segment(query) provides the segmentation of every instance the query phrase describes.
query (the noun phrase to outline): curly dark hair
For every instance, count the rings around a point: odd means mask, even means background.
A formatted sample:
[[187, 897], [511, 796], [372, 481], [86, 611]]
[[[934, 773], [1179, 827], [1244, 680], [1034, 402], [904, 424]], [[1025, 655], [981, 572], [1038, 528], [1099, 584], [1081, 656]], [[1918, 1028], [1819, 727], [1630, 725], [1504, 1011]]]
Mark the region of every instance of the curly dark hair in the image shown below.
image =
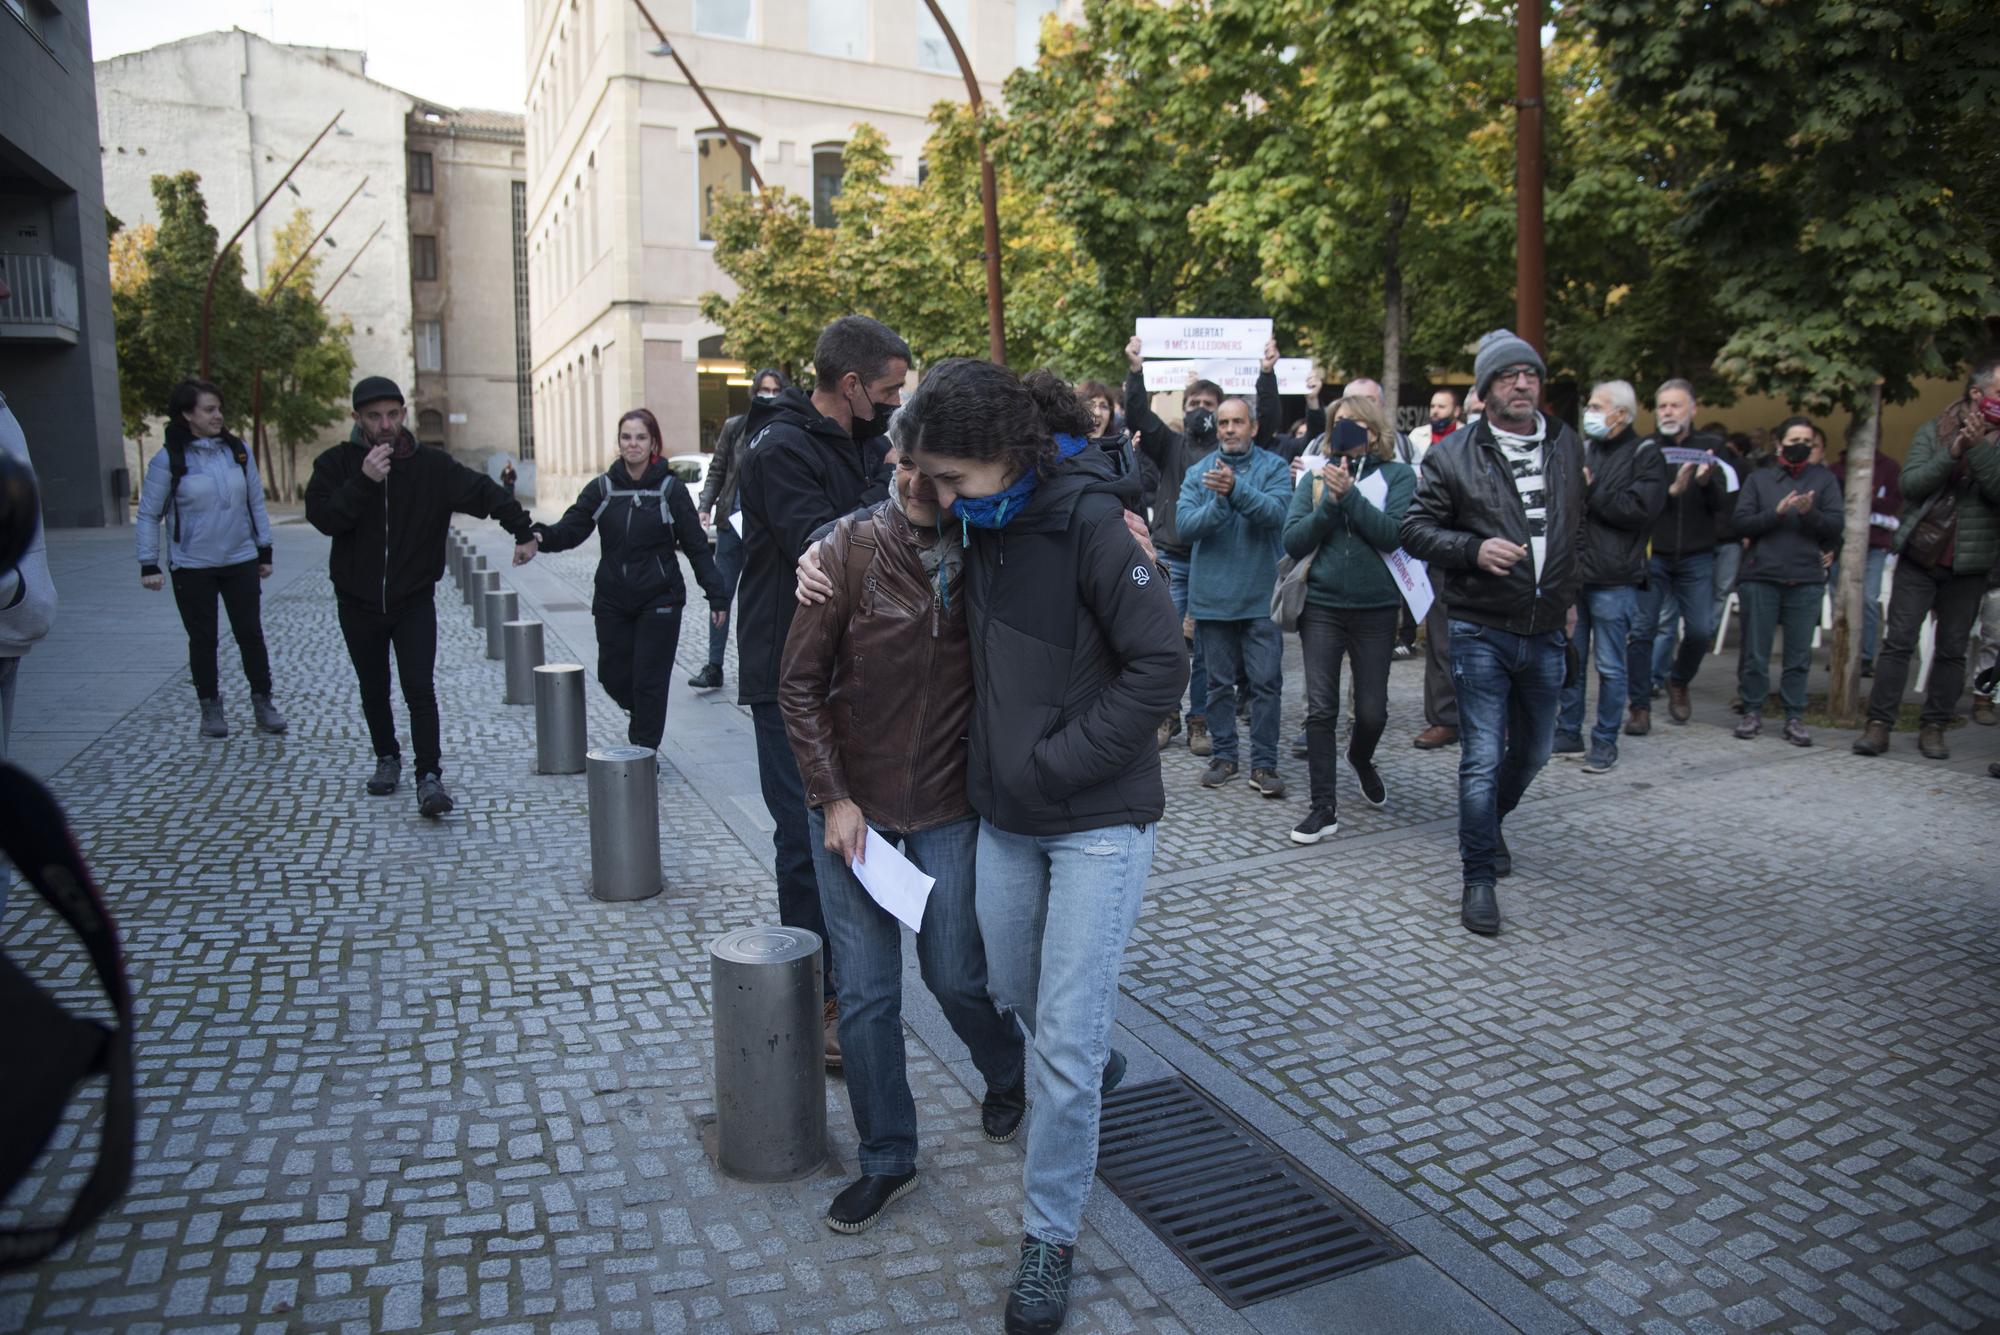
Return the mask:
[[1021, 378], [1007, 368], [974, 358], [948, 358], [934, 365], [898, 414], [897, 436], [906, 447], [949, 457], [986, 461], [1003, 458], [1016, 476], [1032, 469], [1047, 474], [1057, 458], [1053, 437], [1059, 433], [1089, 436], [1093, 420], [1071, 386], [1049, 369], [1038, 369]]

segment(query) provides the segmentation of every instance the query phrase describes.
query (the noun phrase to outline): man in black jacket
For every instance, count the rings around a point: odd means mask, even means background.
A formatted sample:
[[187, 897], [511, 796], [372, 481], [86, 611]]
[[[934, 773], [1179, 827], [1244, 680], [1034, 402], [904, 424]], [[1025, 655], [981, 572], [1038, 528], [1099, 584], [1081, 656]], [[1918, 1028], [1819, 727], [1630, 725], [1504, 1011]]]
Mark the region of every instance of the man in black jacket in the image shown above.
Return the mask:
[[1631, 427], [1637, 413], [1636, 392], [1627, 381], [1608, 381], [1593, 387], [1583, 415], [1586, 502], [1579, 556], [1581, 582], [1575, 627], [1579, 672], [1562, 692], [1554, 754], [1581, 754], [1585, 686], [1582, 668], [1595, 649], [1599, 682], [1598, 705], [1583, 772], [1605, 773], [1617, 763], [1619, 731], [1627, 698], [1627, 646], [1637, 610], [1637, 588], [1646, 578], [1647, 539], [1665, 500], [1667, 484], [1663, 459], [1654, 440], [1639, 438]]
[[1459, 840], [1464, 882], [1461, 921], [1468, 930], [1487, 936], [1500, 930], [1494, 880], [1512, 869], [1500, 826], [1549, 757], [1568, 645], [1567, 627], [1580, 577], [1577, 547], [1585, 503], [1581, 450], [1566, 424], [1545, 418], [1538, 408], [1545, 367], [1535, 348], [1504, 329], [1483, 336], [1475, 360], [1476, 389], [1487, 407], [1483, 419], [1430, 451], [1400, 533], [1405, 550], [1429, 564], [1433, 584], [1447, 605], [1461, 728]]
[[[714, 520], [714, 558], [731, 599], [741, 574], [744, 560], [742, 538], [730, 518], [737, 506], [737, 473], [748, 412], [728, 418], [717, 438], [698, 503], [700, 523], [706, 528]], [[688, 685], [702, 691], [717, 689], [723, 684], [722, 669], [730, 624], [726, 611], [722, 621], [711, 621], [708, 660], [702, 672], [688, 679]], [[782, 372], [774, 368], [759, 369], [753, 381], [753, 404], [773, 401], [789, 384]]]
[[906, 343], [887, 326], [865, 316], [846, 316], [832, 322], [821, 334], [814, 353], [815, 387], [809, 395], [795, 386], [751, 407], [738, 457], [737, 472], [746, 559], [737, 599], [739, 702], [752, 708], [762, 793], [774, 827], [775, 870], [781, 923], [817, 932], [826, 948], [824, 975], [828, 1064], [840, 1063], [831, 950], [818, 898], [803, 785], [778, 701], [782, 655], [796, 606], [795, 564], [817, 528], [887, 495], [884, 432], [899, 404], [912, 357]]
[[410, 721], [421, 815], [435, 819], [454, 807], [441, 781], [440, 719], [433, 680], [437, 640], [434, 587], [445, 568], [445, 538], [453, 512], [494, 518], [516, 539], [515, 564], [531, 560], [537, 549], [527, 512], [496, 482], [437, 449], [421, 448], [404, 425], [406, 407], [399, 387], [387, 377], [369, 376], [357, 383], [352, 397], [355, 426], [351, 438], [317, 457], [306, 492], [307, 521], [333, 539], [329, 561], [341, 629], [354, 665], [377, 764], [366, 786], [371, 795], [388, 795], [400, 784], [401, 759], [390, 702], [389, 659], [393, 650]]

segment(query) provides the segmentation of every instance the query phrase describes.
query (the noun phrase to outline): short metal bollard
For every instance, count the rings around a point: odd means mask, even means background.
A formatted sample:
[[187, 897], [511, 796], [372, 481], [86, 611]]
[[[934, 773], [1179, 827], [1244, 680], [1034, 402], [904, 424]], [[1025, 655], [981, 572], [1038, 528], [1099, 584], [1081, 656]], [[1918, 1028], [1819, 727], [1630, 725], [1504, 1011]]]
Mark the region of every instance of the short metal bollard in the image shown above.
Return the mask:
[[469, 557], [466, 568], [467, 578], [462, 588], [463, 599], [469, 607], [475, 600], [475, 592], [480, 588], [479, 575], [486, 571], [486, 557], [474, 555]]
[[500, 592], [500, 572], [496, 570], [475, 571], [473, 579], [471, 605], [474, 628], [484, 628], [486, 607], [485, 594]]
[[662, 888], [657, 791], [657, 755], [653, 749], [628, 745], [591, 750], [586, 758], [593, 896], [602, 901], [620, 902], [640, 900], [659, 894]]
[[447, 570], [455, 586], [462, 588], [463, 582], [463, 571], [462, 564], [464, 553], [463, 545], [454, 534], [447, 547]]
[[[544, 625], [539, 620], [510, 618], [499, 624], [504, 639], [505, 683], [503, 702], [508, 705], [530, 705], [535, 703], [535, 670], [542, 664], [544, 657]], [[495, 624], [489, 620], [488, 631], [491, 636]], [[489, 601], [489, 617], [493, 605]]]
[[586, 739], [584, 669], [579, 663], [545, 664], [533, 669], [533, 694], [535, 707], [537, 772], [544, 774], [575, 774], [585, 770]]
[[800, 927], [761, 927], [735, 930], [715, 940], [710, 947], [714, 1053], [714, 1085], [719, 1165], [727, 1175], [751, 1182], [786, 1182], [813, 1173], [827, 1155], [822, 997], [823, 946], [818, 935]]
[[486, 655], [489, 660], [499, 661], [505, 657], [503, 626], [507, 623], [519, 619], [518, 594], [511, 590], [499, 590], [483, 595], [484, 610], [483, 616], [486, 633]]

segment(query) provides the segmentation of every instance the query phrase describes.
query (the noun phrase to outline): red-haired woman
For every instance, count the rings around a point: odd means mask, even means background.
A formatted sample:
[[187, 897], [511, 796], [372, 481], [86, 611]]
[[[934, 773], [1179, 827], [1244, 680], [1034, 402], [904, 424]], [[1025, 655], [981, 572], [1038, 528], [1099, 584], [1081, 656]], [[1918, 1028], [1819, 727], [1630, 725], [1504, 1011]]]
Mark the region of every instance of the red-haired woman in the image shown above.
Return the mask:
[[662, 436], [654, 414], [643, 407], [626, 413], [618, 422], [618, 461], [589, 483], [555, 525], [535, 525], [542, 553], [560, 552], [580, 545], [596, 530], [600, 539], [600, 559], [595, 578], [592, 609], [599, 649], [599, 678], [608, 695], [631, 715], [628, 736], [633, 745], [657, 749], [663, 733], [668, 692], [687, 593], [676, 551], [685, 551], [710, 604], [712, 622], [727, 616], [730, 595], [716, 567], [690, 495], [662, 458]]

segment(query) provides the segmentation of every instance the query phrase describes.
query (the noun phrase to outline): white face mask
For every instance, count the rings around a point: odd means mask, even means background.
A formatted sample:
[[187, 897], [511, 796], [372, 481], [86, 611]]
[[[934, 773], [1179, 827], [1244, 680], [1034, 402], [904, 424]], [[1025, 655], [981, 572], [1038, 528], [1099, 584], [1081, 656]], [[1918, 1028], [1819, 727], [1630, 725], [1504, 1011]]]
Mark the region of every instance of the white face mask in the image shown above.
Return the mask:
[[1596, 440], [1606, 439], [1610, 434], [1606, 413], [1595, 410], [1586, 410], [1582, 419], [1582, 430], [1587, 437]]

